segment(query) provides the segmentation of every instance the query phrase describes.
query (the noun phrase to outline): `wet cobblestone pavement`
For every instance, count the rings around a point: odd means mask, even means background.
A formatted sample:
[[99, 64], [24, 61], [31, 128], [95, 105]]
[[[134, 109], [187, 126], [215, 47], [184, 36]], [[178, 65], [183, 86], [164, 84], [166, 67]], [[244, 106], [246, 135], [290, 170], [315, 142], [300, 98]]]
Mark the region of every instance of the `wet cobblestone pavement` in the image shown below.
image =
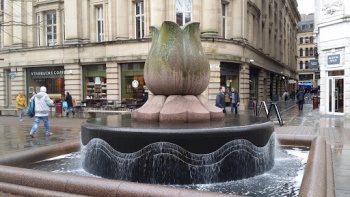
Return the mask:
[[[284, 125], [280, 126], [275, 113], [272, 113], [270, 118], [275, 124], [275, 130], [277, 134], [304, 135], [317, 135], [322, 136], [326, 139], [327, 143], [331, 145], [332, 151], [336, 196], [341, 197], [350, 196], [350, 166], [350, 120], [343, 119], [343, 116], [328, 115], [320, 116], [318, 109], [313, 109], [311, 102], [307, 102], [304, 106], [303, 111], [299, 111], [297, 105], [291, 100], [286, 102], [282, 101], [277, 103]], [[76, 113], [75, 118], [57, 117], [50, 117], [51, 131], [54, 134], [50, 137], [45, 136], [43, 123], [41, 123], [35, 139], [30, 137], [29, 133], [33, 120], [26, 117], [21, 123], [18, 118], [13, 116], [0, 116], [0, 155], [21, 150], [61, 143], [80, 139], [80, 127], [86, 116], [82, 113]], [[252, 110], [240, 110], [240, 114], [253, 114]], [[261, 112], [260, 116], [266, 116], [265, 112]]]

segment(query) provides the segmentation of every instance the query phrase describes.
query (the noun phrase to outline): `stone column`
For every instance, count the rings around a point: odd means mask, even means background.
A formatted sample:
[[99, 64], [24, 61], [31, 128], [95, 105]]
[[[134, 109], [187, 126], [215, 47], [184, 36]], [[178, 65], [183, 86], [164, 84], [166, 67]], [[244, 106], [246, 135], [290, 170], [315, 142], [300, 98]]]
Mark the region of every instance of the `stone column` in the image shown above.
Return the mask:
[[61, 10], [59, 9], [57, 10], [56, 11], [56, 30], [57, 32], [56, 37], [56, 41], [57, 45], [62, 45], [62, 17]]
[[167, 1], [162, 0], [154, 1], [154, 0], [149, 2], [150, 4], [150, 25], [153, 26], [160, 26], [166, 18], [166, 3]]
[[202, 24], [201, 23], [202, 29], [202, 36], [218, 36], [218, 16], [217, 7], [218, 9], [217, 2], [219, 1], [207, 0], [202, 0]]
[[239, 85], [240, 102], [240, 106], [242, 106], [242, 108], [247, 109], [249, 104], [249, 83], [250, 67], [248, 63], [243, 63], [241, 66], [239, 77], [239, 81], [240, 87]]
[[[128, 39], [129, 37], [129, 33], [128, 35], [129, 29], [129, 23], [132, 24], [131, 22], [134, 18], [135, 17], [133, 13], [130, 17], [130, 19], [128, 13], [132, 13], [134, 12], [129, 12], [129, 10], [133, 10], [131, 7], [136, 5], [134, 3], [126, 1], [119, 0], [117, 1], [116, 2], [116, 17], [118, 20], [117, 24], [116, 25], [116, 39]], [[131, 31], [130, 35], [131, 37], [135, 37], [135, 33]]]
[[36, 33], [40, 34], [40, 46], [45, 46], [46, 44], [45, 40], [46, 40], [45, 32], [45, 28], [44, 28], [46, 25], [44, 18], [44, 16], [43, 12], [40, 12], [39, 15], [40, 19], [39, 24], [40, 22], [39, 28], [39, 32]]
[[248, 40], [250, 44], [254, 46], [255, 45], [254, 40], [254, 23], [253, 16], [250, 9], [252, 8], [250, 7], [248, 7], [247, 20], [248, 18], [247, 22], [248, 20], [248, 30], [247, 28], [248, 36]]
[[247, 22], [248, 22], [246, 17], [247, 17], [246, 3], [243, 2], [245, 1], [233, 1], [231, 7], [232, 10], [234, 10], [232, 16], [232, 28], [233, 32], [232, 33], [232, 37], [236, 39], [240, 38], [244, 38], [246, 37], [245, 33]]
[[[65, 38], [66, 38], [65, 42], [68, 43], [75, 43], [79, 42], [79, 34], [80, 20], [77, 19], [81, 18], [79, 16], [79, 12], [76, 11], [79, 10], [80, 10], [79, 3], [80, 0], [70, 0], [64, 2], [65, 18]], [[96, 20], [93, 18], [89, 18], [93, 21]]]
[[215, 104], [216, 99], [216, 95], [219, 91], [220, 85], [220, 61], [210, 60], [209, 59], [210, 69], [210, 78], [208, 87], [203, 93], [203, 94], [207, 99], [208, 97], [208, 102], [213, 104], [214, 106]]
[[80, 64], [76, 63], [72, 63], [74, 64], [65, 64], [64, 67], [65, 90], [66, 91], [68, 91], [72, 97], [77, 103], [81, 103], [82, 100], [85, 100], [81, 97], [83, 96], [82, 79], [82, 73]]
[[[13, 41], [12, 46], [18, 48], [22, 48], [26, 43], [26, 31], [24, 28], [26, 27], [23, 25], [14, 25], [13, 28], [13, 32], [12, 37]], [[17, 24], [24, 24], [27, 22], [23, 19], [26, 15], [24, 12], [26, 2], [22, 1], [16, 1], [17, 2], [12, 4], [13, 13], [12, 11], [13, 17], [13, 21]]]
[[4, 14], [4, 22], [9, 24], [5, 26], [3, 26], [3, 28], [4, 34], [3, 32], [4, 37], [3, 41], [4, 41], [3, 47], [5, 48], [9, 48], [12, 46], [13, 30], [13, 26], [11, 21], [13, 21], [13, 13], [12, 6], [13, 2], [8, 2], [4, 4], [4, 10], [6, 10], [6, 14]]
[[120, 93], [121, 89], [119, 81], [120, 81], [120, 66], [115, 62], [107, 62], [106, 65], [106, 69], [107, 87], [107, 100], [113, 100], [118, 102], [122, 102], [119, 100], [121, 95]]
[[16, 98], [19, 92], [24, 92], [25, 96], [27, 93], [25, 86], [25, 78], [24, 69], [21, 67], [13, 67], [12, 69], [11, 67], [11, 72], [13, 72], [17, 75], [16, 76], [14, 79], [10, 79], [11, 83], [10, 81], [11, 84], [9, 88], [11, 96], [10, 106], [13, 107], [17, 106], [16, 105]]
[[266, 88], [267, 84], [266, 83], [266, 72], [262, 70], [261, 69], [258, 75], [258, 81], [259, 85], [258, 90], [259, 91], [258, 94], [257, 105], [259, 106], [261, 102], [262, 101], [266, 101], [266, 93], [267, 95]]

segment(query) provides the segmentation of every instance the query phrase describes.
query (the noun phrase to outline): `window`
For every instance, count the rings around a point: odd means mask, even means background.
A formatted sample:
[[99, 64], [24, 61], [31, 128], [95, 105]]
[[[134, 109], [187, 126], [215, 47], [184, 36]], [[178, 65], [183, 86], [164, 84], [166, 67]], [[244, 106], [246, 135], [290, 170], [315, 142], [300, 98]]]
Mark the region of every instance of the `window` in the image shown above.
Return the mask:
[[315, 55], [318, 54], [317, 47], [315, 47], [314, 50]]
[[137, 39], [145, 37], [144, 36], [144, 3], [142, 2], [138, 2], [140, 3], [135, 3], [135, 7], [136, 27], [136, 37]]
[[223, 3], [222, 5], [222, 9], [220, 10], [222, 10], [221, 23], [221, 35], [224, 39], [226, 35], [225, 36], [226, 26], [226, 17], [227, 19], [226, 12], [226, 8], [227, 8], [226, 4]]
[[184, 26], [184, 25], [192, 20], [192, 0], [176, 0], [176, 23], [180, 26]]
[[96, 28], [97, 34], [97, 42], [103, 42], [104, 40], [104, 32], [103, 15], [103, 7], [101, 6], [97, 6], [96, 9], [96, 22], [97, 30]]
[[305, 50], [305, 56], [309, 56], [309, 49], [307, 47]]
[[310, 25], [310, 29], [313, 29], [314, 28], [314, 24], [312, 22]]
[[303, 55], [303, 49], [300, 49], [300, 55], [298, 56], [302, 57]]
[[310, 37], [310, 43], [314, 43], [314, 41], [313, 37]]
[[56, 18], [56, 14], [55, 12], [51, 12], [46, 14], [46, 30], [47, 42], [47, 46], [54, 46], [56, 43], [57, 33]]
[[313, 52], [313, 48], [310, 48], [310, 56], [314, 56]]
[[309, 62], [307, 61], [305, 61], [305, 69], [309, 69]]
[[299, 79], [300, 81], [304, 81], [313, 80], [313, 74], [301, 74], [300, 76], [299, 74]]
[[305, 43], [309, 43], [309, 38], [307, 36], [305, 39]]
[[302, 25], [302, 30], [306, 29], [306, 25]]
[[300, 68], [299, 66], [300, 71], [301, 70], [303, 69], [303, 62], [301, 60], [299, 63]]
[[301, 37], [300, 40], [300, 44], [303, 44], [303, 37]]

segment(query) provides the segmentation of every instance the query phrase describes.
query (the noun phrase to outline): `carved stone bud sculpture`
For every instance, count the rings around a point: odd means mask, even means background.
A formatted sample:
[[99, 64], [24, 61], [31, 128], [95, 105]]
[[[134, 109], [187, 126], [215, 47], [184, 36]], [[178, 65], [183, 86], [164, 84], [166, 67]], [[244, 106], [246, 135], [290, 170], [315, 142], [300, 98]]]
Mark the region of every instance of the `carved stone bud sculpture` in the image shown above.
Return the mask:
[[164, 21], [160, 28], [151, 27], [152, 33], [152, 45], [148, 57], [145, 64], [144, 73], [145, 82], [148, 88], [155, 96], [151, 97], [143, 106], [132, 113], [132, 118], [142, 121], [179, 122], [195, 122], [221, 119], [224, 117], [221, 109], [207, 103], [201, 94], [209, 85], [210, 71], [209, 63], [204, 50], [201, 44], [200, 35], [199, 23], [195, 22], [188, 23], [181, 29], [176, 23], [169, 21]]

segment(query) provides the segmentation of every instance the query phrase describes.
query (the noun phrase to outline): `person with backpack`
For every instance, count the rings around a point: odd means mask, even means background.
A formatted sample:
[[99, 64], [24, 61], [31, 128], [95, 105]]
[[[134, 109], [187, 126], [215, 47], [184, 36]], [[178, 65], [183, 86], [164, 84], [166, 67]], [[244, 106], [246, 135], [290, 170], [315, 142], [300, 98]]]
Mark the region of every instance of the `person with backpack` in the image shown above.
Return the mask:
[[299, 89], [298, 93], [297, 91], [296, 97], [298, 102], [299, 110], [301, 110], [302, 112], [303, 108], [305, 94], [306, 93], [304, 89]]
[[35, 106], [35, 119], [32, 126], [30, 133], [31, 138], [35, 138], [34, 134], [35, 134], [38, 128], [38, 126], [41, 120], [44, 122], [44, 126], [46, 131], [46, 135], [53, 135], [50, 131], [50, 125], [49, 121], [48, 116], [50, 110], [49, 106], [53, 104], [53, 100], [51, 100], [46, 92], [47, 91], [45, 86], [41, 86], [43, 87], [40, 87], [40, 92], [32, 96], [32, 97], [29, 102], [34, 102]]
[[18, 96], [16, 98], [16, 106], [18, 114], [18, 116], [21, 122], [22, 120], [23, 122], [23, 117], [24, 111], [27, 106], [26, 99], [23, 92], [19, 92]]

